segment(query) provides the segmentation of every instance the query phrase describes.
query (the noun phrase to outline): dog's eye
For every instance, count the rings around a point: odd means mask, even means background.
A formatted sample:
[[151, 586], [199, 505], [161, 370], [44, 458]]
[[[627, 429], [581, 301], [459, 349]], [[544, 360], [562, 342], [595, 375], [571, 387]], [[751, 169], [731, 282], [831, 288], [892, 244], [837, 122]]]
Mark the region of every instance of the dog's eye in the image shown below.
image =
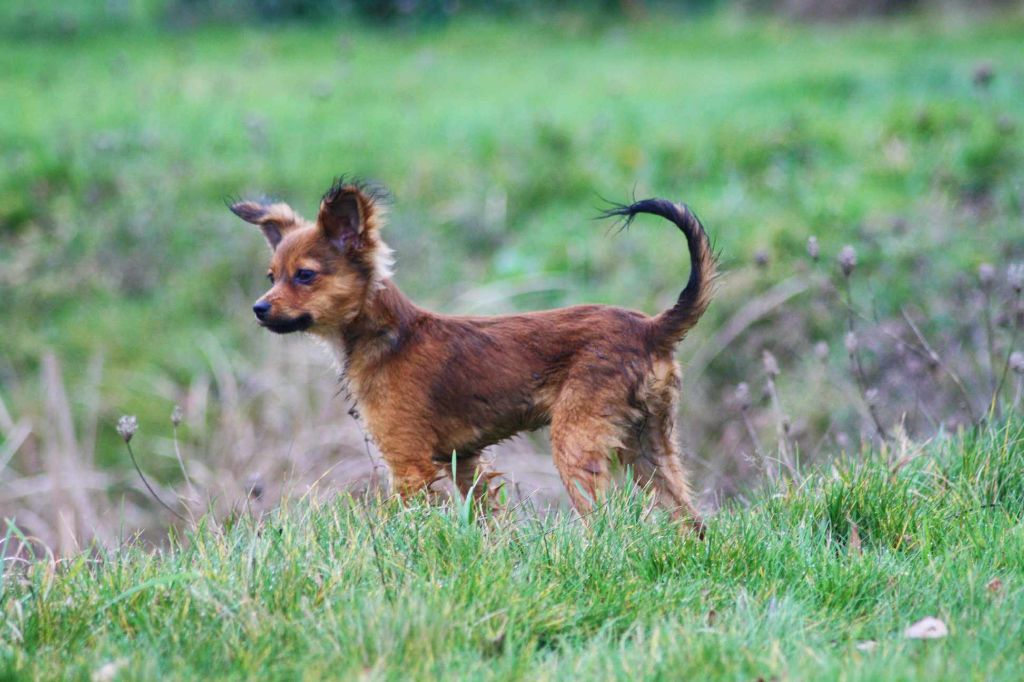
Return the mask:
[[300, 269], [295, 272], [294, 281], [298, 284], [310, 284], [315, 278], [316, 274], [314, 271], [306, 269]]
[[274, 284], [274, 276], [272, 272], [268, 272], [266, 276], [267, 276], [267, 278], [271, 284]]

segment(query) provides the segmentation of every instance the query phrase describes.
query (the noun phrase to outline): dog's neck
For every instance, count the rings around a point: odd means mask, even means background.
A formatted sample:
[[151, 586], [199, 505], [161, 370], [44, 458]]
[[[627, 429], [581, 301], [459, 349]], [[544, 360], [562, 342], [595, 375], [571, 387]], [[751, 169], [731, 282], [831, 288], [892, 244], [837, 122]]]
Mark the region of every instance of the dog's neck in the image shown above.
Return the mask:
[[392, 281], [387, 279], [368, 290], [362, 309], [354, 319], [331, 334], [322, 337], [328, 344], [335, 355], [341, 370], [346, 373], [357, 399], [362, 398], [371, 383], [369, 379], [375, 369], [389, 357], [400, 350], [414, 331], [415, 324], [428, 314], [409, 300]]
[[353, 321], [340, 330], [346, 351], [350, 356], [370, 352], [374, 353], [397, 350], [397, 345], [406, 339], [414, 323], [423, 315], [422, 311], [409, 300], [391, 280], [383, 280], [368, 291], [362, 309]]

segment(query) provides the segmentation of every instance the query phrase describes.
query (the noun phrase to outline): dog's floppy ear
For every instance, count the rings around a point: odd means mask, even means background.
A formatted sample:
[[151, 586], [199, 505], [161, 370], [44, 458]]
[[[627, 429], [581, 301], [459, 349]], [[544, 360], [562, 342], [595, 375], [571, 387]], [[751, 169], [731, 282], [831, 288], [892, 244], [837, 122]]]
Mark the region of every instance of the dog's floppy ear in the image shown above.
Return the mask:
[[253, 201], [239, 201], [230, 205], [230, 210], [236, 215], [246, 221], [260, 227], [272, 250], [275, 250], [285, 235], [300, 225], [301, 220], [287, 203], [268, 203]]

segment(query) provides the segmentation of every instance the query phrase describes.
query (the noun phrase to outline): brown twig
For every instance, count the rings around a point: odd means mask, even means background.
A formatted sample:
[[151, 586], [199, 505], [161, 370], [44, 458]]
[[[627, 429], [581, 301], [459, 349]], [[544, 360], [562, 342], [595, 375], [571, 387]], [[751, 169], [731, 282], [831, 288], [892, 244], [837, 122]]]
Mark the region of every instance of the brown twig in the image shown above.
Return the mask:
[[182, 420], [182, 412], [180, 406], [175, 406], [171, 416], [174, 452], [184, 479], [194, 498], [196, 489], [186, 469], [180, 450], [178, 432], [178, 426]]
[[[1009, 345], [1001, 374], [997, 385], [992, 396], [991, 404], [996, 405], [1000, 405], [999, 397], [1003, 390], [1009, 371], [1011, 362], [1011, 358], [1015, 350], [1018, 335], [1019, 327], [1016, 323], [1015, 316], [1011, 313], [1010, 317], [1012, 326], [1011, 336]], [[1020, 305], [1021, 297], [1021, 293], [1019, 289], [1016, 294], [1012, 310], [1014, 310]]]
[[876, 410], [875, 400], [869, 400], [866, 374], [861, 361], [856, 335], [853, 310], [852, 290], [849, 279], [849, 275], [844, 269], [844, 285], [846, 296], [846, 304], [848, 312], [847, 319], [848, 332], [846, 345], [854, 376], [862, 399], [866, 406], [869, 415], [881, 439], [888, 440], [888, 435]]
[[744, 381], [736, 387], [736, 398], [739, 403], [741, 418], [752, 444], [759, 466], [763, 467], [768, 475], [769, 479], [774, 480], [776, 476], [775, 472], [769, 467], [759, 438], [750, 416], [751, 401], [749, 387]]
[[130, 445], [130, 439], [125, 439], [126, 446], [132, 463], [141, 480], [153, 498], [168, 511], [184, 523], [189, 523], [188, 519], [168, 505], [156, 492], [147, 479], [139, 466], [133, 451]]
[[910, 317], [905, 308], [901, 308], [901, 314], [904, 320], [926, 352], [928, 361], [942, 369], [951, 379], [959, 392], [972, 423], [976, 425], [979, 421], [973, 408], [969, 393], [958, 375], [944, 362], [942, 358], [931, 346], [918, 327]]
[[763, 363], [766, 375], [766, 388], [771, 400], [776, 420], [776, 427], [780, 460], [786, 467], [792, 477], [797, 479], [797, 473], [791, 459], [789, 446], [790, 420], [783, 410], [774, 378], [780, 374], [779, 367], [775, 357], [766, 349], [763, 353]]
[[983, 263], [979, 268], [978, 272], [980, 285], [984, 298], [983, 313], [985, 328], [988, 359], [990, 389], [992, 394], [996, 393], [997, 378], [996, 380], [995, 337], [991, 306], [991, 297], [994, 278], [994, 269], [989, 263]]
[[687, 376], [691, 378], [701, 376], [711, 362], [747, 330], [792, 299], [807, 291], [813, 282], [798, 277], [794, 277], [776, 284], [763, 294], [749, 300], [717, 331], [711, 339], [701, 345], [687, 364]]

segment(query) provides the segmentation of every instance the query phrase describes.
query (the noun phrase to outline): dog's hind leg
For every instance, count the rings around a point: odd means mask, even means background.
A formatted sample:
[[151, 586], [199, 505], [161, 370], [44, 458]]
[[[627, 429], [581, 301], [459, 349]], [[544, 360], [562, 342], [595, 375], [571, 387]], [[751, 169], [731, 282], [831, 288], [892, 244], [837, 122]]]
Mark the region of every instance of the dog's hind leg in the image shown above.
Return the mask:
[[686, 521], [703, 537], [703, 522], [693, 503], [693, 499], [676, 443], [675, 415], [650, 418], [640, 437], [640, 450], [633, 462], [633, 479], [639, 486], [648, 488], [653, 496], [655, 505], [666, 510], [677, 520]]
[[648, 487], [651, 491], [656, 505], [670, 512], [674, 519], [687, 521], [702, 537], [704, 525], [692, 499], [692, 495], [680, 456], [676, 423], [678, 387], [678, 370], [673, 366], [672, 370], [656, 377], [646, 402], [646, 418], [638, 435], [639, 450], [632, 462], [634, 480], [640, 487]]
[[645, 449], [631, 464], [636, 485], [649, 489], [653, 495], [655, 505], [668, 511], [674, 519], [687, 522], [691, 526], [703, 537], [704, 524], [692, 500], [692, 496], [679, 455], [674, 446], [660, 452], [655, 452]]
[[554, 463], [574, 507], [582, 516], [594, 510], [595, 504], [607, 489], [611, 481], [610, 462], [623, 445], [621, 419], [604, 406], [622, 404], [617, 400], [604, 400], [603, 391], [582, 382], [578, 387], [569, 386], [563, 392], [552, 412], [551, 440]]

